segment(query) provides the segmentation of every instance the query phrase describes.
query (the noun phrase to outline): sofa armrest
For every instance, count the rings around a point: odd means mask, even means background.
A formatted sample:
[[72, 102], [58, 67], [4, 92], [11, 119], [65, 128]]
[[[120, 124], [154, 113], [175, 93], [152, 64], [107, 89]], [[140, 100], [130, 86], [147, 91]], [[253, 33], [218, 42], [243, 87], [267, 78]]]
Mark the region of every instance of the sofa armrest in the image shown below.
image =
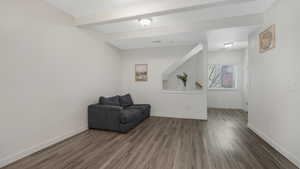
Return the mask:
[[92, 105], [88, 106], [88, 120], [89, 128], [92, 129], [96, 129], [113, 130], [118, 131], [120, 126], [121, 112], [123, 108], [118, 106], [117, 106], [94, 104], [95, 105]]
[[149, 104], [135, 104], [133, 105], [128, 107], [128, 109], [138, 109], [143, 110], [143, 114], [144, 113], [146, 117], [150, 117], [151, 107], [151, 105]]

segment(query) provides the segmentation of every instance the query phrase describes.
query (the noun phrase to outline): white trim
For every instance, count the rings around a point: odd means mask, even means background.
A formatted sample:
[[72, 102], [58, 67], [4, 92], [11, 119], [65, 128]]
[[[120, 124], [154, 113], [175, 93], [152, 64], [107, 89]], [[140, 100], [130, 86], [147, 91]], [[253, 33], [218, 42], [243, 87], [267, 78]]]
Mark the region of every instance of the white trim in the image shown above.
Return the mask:
[[169, 114], [171, 113], [161, 113], [157, 112], [155, 113], [151, 113], [151, 116], [154, 117], [163, 117], [170, 118], [185, 119], [201, 120], [207, 120], [207, 115], [206, 115], [202, 113], [197, 113], [197, 116], [196, 113], [193, 113], [196, 115], [190, 115], [192, 114], [187, 115], [183, 115], [181, 114], [175, 113], [171, 115]]
[[78, 129], [57, 137], [53, 139], [49, 140], [46, 141], [38, 145], [36, 145], [24, 150], [22, 150], [19, 152], [8, 156], [2, 159], [0, 159], [0, 168], [6, 166], [23, 158], [37, 152], [42, 150], [48, 147], [60, 142], [64, 140], [80, 133], [88, 129], [87, 127], [82, 127]]
[[271, 138], [262, 132], [257, 129], [252, 125], [248, 123], [248, 128], [258, 135], [260, 137], [275, 149], [289, 160], [299, 168], [300, 168], [300, 161], [294, 156], [296, 155], [294, 155], [288, 151], [282, 146], [276, 142]]
[[[244, 111], [245, 110], [241, 107], [231, 107], [233, 106], [229, 107], [223, 107], [225, 106], [221, 107], [208, 107], [208, 109], [223, 109], [227, 110], [225, 109], [232, 110], [240, 110]], [[246, 110], [246, 112], [247, 112], [247, 111]]]
[[167, 94], [175, 94], [190, 95], [200, 95], [204, 94], [204, 91], [202, 90], [177, 90], [179, 91], [173, 90], [161, 90], [162, 93]]
[[208, 91], [239, 91], [242, 89], [238, 88], [208, 88]]

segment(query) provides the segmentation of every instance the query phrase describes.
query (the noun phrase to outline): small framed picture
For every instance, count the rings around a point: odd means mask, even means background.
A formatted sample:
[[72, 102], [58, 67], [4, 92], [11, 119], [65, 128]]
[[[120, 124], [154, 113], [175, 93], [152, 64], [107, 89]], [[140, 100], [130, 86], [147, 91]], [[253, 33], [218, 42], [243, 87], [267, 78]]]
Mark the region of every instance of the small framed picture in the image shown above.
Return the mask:
[[135, 80], [138, 81], [147, 81], [148, 79], [148, 65], [146, 64], [136, 64], [135, 67]]
[[274, 48], [275, 48], [276, 44], [276, 32], [275, 25], [273, 25], [271, 26], [261, 33], [260, 32], [259, 39], [260, 53], [263, 53], [268, 51]]

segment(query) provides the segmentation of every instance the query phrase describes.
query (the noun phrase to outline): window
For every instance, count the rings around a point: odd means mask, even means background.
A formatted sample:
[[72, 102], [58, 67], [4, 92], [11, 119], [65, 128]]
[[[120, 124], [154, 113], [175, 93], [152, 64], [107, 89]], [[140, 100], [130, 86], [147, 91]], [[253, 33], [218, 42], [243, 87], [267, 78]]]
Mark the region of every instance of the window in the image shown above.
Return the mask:
[[233, 65], [229, 65], [213, 64], [209, 64], [208, 69], [208, 88], [211, 89], [236, 89], [237, 87], [237, 66]]

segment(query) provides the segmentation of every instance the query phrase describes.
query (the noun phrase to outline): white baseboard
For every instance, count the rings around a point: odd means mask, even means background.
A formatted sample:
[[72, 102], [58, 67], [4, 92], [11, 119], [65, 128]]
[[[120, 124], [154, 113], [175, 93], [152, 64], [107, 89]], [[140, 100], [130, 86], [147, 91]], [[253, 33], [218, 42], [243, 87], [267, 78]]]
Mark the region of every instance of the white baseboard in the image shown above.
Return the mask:
[[14, 154], [8, 156], [3, 159], [0, 159], [0, 168], [8, 165], [14, 162], [32, 154], [39, 151], [44, 149], [50, 146], [60, 142], [64, 140], [80, 133], [88, 129], [87, 127], [82, 127], [78, 129], [70, 132], [61, 136], [59, 136], [53, 139], [49, 140], [46, 141], [38, 145], [34, 146]]
[[245, 110], [243, 108], [237, 107], [208, 107], [208, 109], [222, 109], [235, 110]]
[[151, 113], [151, 116], [156, 117], [164, 117], [171, 118], [186, 119], [204, 120], [207, 120], [207, 115], [202, 114], [198, 115], [194, 114], [196, 115], [188, 115], [190, 114], [186, 115], [179, 114], [173, 113], [175, 114], [165, 113], [161, 113], [157, 112], [155, 113]]
[[293, 163], [299, 168], [300, 168], [300, 163], [299, 159], [296, 158], [293, 154], [288, 151], [282, 146], [280, 145], [272, 139], [265, 134], [254, 127], [253, 125], [249, 124], [248, 123], [248, 128], [250, 129], [260, 137], [264, 140], [275, 149], [289, 160]]

